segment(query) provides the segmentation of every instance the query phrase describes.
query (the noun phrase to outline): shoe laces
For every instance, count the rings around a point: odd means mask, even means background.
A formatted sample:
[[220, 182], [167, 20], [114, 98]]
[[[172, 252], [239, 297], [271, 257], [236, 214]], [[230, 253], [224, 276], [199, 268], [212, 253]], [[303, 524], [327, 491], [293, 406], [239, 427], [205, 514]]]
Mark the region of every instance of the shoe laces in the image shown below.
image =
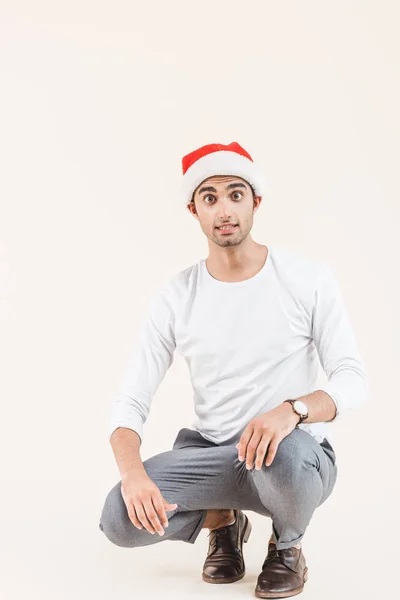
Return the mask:
[[226, 527], [220, 527], [222, 528], [213, 529], [209, 531], [208, 537], [209, 537], [213, 534], [215, 539], [217, 540], [225, 535], [227, 530]]

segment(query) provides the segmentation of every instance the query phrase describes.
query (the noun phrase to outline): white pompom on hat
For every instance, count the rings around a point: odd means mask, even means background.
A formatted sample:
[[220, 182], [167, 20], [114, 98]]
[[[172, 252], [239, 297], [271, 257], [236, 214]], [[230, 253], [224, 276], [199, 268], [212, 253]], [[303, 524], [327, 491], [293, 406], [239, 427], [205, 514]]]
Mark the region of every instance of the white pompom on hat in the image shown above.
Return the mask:
[[201, 147], [184, 156], [182, 160], [183, 181], [181, 187], [181, 195], [182, 199], [186, 205], [190, 203], [193, 193], [200, 184], [206, 179], [213, 176], [236, 176], [241, 178], [248, 182], [252, 187], [256, 195], [263, 196], [265, 192], [266, 184], [265, 178], [263, 174], [256, 165], [248, 152], [236, 142], [232, 142], [227, 145], [215, 143], [209, 144]]

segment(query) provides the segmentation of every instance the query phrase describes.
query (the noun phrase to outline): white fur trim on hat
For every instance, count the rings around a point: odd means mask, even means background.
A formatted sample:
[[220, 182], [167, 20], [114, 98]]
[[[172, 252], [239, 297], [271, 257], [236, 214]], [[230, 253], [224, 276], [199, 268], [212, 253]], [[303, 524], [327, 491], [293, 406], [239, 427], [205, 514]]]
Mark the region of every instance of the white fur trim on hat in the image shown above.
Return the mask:
[[206, 155], [200, 158], [192, 165], [187, 170], [183, 177], [181, 188], [181, 197], [186, 205], [190, 203], [194, 191], [204, 180], [212, 176], [227, 175], [240, 177], [247, 181], [253, 188], [256, 195], [262, 196], [265, 194], [266, 182], [264, 175], [253, 162], [246, 157], [236, 152], [221, 150]]

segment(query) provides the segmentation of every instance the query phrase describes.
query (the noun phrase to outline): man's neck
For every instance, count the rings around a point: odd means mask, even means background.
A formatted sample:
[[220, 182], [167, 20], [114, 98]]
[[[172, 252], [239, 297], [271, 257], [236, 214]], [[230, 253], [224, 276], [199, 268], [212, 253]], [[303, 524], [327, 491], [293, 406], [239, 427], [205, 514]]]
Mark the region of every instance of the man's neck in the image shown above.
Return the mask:
[[265, 246], [254, 242], [250, 250], [239, 253], [231, 253], [231, 249], [222, 249], [218, 248], [218, 251], [210, 252], [206, 262], [206, 266], [209, 273], [215, 278], [221, 281], [230, 282], [238, 282], [252, 277], [258, 273], [264, 265], [270, 250]]

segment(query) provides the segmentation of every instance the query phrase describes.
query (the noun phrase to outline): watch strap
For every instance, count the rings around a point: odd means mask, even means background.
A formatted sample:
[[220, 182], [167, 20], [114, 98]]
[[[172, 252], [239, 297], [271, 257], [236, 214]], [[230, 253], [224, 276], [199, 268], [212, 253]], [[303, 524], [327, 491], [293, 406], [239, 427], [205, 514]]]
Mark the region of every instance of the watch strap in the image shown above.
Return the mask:
[[297, 428], [299, 424], [300, 424], [306, 419], [308, 415], [305, 416], [301, 415], [295, 410], [294, 405], [295, 400], [293, 399], [288, 399], [283, 402], [289, 402], [292, 406], [293, 412], [297, 415], [299, 416], [299, 420], [296, 426]]

